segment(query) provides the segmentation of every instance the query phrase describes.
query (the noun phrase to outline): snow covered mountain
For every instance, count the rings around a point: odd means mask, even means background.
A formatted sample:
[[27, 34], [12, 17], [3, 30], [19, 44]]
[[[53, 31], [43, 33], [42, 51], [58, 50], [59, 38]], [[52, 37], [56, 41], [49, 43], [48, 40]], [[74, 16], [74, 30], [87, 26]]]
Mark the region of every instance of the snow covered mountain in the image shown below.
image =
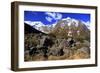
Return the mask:
[[82, 39], [87, 38], [90, 36], [90, 30], [87, 26], [83, 21], [78, 20], [68, 17], [66, 18], [61, 20], [57, 22], [56, 26], [54, 27], [52, 32], [50, 32], [56, 36], [57, 34], [58, 38], [61, 37], [61, 38], [64, 37], [62, 38], [69, 37], [77, 37], [75, 38], [79, 37], [84, 38]]
[[53, 28], [53, 26], [54, 28], [56, 24], [48, 25], [43, 24], [41, 21], [34, 21], [36, 22], [28, 21], [23, 22], [26, 23], [36, 29], [45, 33], [49, 33]]
[[[88, 29], [90, 29], [90, 22], [84, 22], [84, 21], [81, 21], [73, 18], [68, 17], [61, 20], [58, 23], [62, 23], [61, 25], [64, 26], [64, 25], [72, 26], [72, 25], [77, 27], [79, 26], [79, 22], [80, 22], [87, 27]], [[62, 22], [63, 22], [63, 23]]]
[[63, 19], [60, 21], [64, 21], [64, 24], [68, 24], [66, 25], [71, 26], [72, 23], [74, 23], [77, 28], [78, 24], [78, 20], [70, 18], [71, 17], [68, 17]]
[[66, 28], [66, 31], [68, 27], [70, 29], [71, 28], [75, 29], [76, 28], [82, 28], [83, 29], [84, 28], [86, 30], [90, 29], [90, 25], [89, 22], [87, 23], [83, 21], [81, 21], [68, 17], [66, 18], [64, 18], [53, 24], [47, 25], [44, 24], [40, 21], [33, 21], [35, 22], [30, 21], [26, 21], [23, 23], [26, 23], [36, 29], [45, 33], [49, 33], [54, 30], [57, 29], [59, 28], [57, 27]]

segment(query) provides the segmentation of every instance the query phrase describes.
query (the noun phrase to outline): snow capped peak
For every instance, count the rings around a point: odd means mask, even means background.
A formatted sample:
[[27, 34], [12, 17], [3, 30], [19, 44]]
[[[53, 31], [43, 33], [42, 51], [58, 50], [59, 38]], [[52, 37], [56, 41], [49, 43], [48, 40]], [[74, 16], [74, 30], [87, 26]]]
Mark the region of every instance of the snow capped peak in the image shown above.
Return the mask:
[[31, 21], [24, 21], [26, 22], [33, 26], [36, 25], [41, 25], [39, 26], [44, 25], [41, 21], [33, 21], [35, 22]]
[[86, 22], [82, 21], [82, 23], [86, 25], [89, 30], [90, 28], [90, 22], [88, 21]]
[[45, 33], [49, 33], [52, 29], [52, 28], [56, 26], [57, 23], [55, 22], [54, 24], [48, 25], [50, 24], [46, 25], [44, 24], [40, 21], [25, 21], [25, 23], [31, 26], [36, 29]]
[[72, 19], [72, 24], [74, 24], [77, 28], [78, 26], [79, 21], [75, 19]]
[[40, 21], [23, 21], [26, 23], [31, 26], [36, 27], [46, 26], [51, 27], [51, 26], [54, 27], [56, 27], [54, 26], [58, 23], [56, 22], [50, 25], [49, 24], [47, 25], [44, 24]]
[[38, 30], [43, 32], [43, 29], [40, 27], [46, 26], [40, 21], [33, 21], [35, 22], [31, 21], [26, 21], [24, 22]]
[[63, 18], [62, 21], [64, 21], [63, 25], [66, 24], [69, 26], [71, 25], [72, 19], [69, 17], [65, 18]]
[[78, 27], [78, 23], [79, 21], [70, 17], [68, 17], [61, 20], [66, 22], [65, 23], [69, 26], [73, 25], [72, 24], [76, 26], [77, 27]]
[[73, 19], [70, 17], [65, 18], [68, 20], [69, 20]]
[[24, 22], [31, 26], [35, 27], [36, 26], [41, 27], [39, 26], [44, 26], [44, 24], [40, 21], [36, 21], [34, 22], [30, 21], [26, 21]]
[[[65, 22], [63, 23], [66, 24], [69, 26], [73, 25], [77, 27], [79, 26], [79, 20], [75, 19], [76, 18], [66, 17], [68, 18], [64, 18], [61, 20]], [[88, 29], [90, 29], [90, 22], [88, 21], [86, 22], [82, 21], [80, 22], [87, 26]]]
[[68, 18], [64, 18], [61, 20], [71, 20], [73, 18], [70, 17], [66, 17]]
[[32, 22], [30, 21], [24, 21], [24, 23], [29, 24], [27, 25], [33, 26]]

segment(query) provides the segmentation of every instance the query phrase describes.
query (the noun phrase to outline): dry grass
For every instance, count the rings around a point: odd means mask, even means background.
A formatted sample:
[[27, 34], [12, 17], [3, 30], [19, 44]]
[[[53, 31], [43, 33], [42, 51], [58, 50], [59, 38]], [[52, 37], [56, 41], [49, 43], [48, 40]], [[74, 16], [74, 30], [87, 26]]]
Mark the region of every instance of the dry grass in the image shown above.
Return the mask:
[[40, 55], [31, 56], [31, 57], [27, 55], [26, 54], [25, 61], [41, 61], [48, 60], [46, 58]]
[[49, 58], [46, 58], [42, 55], [38, 55], [40, 54], [30, 57], [29, 55], [25, 55], [25, 61], [39, 61], [52, 60], [70, 60], [74, 59], [72, 60], [77, 59], [85, 59], [90, 58], [90, 54], [80, 51], [74, 51], [73, 55], [72, 53], [68, 54], [64, 54], [63, 56], [55, 56], [51, 55], [47, 57]]
[[52, 55], [48, 57], [48, 60], [63, 60], [68, 58], [68, 56], [67, 55], [59, 56], [52, 56]]
[[85, 59], [90, 58], [89, 54], [82, 52], [76, 52], [75, 54], [69, 57], [69, 59]]

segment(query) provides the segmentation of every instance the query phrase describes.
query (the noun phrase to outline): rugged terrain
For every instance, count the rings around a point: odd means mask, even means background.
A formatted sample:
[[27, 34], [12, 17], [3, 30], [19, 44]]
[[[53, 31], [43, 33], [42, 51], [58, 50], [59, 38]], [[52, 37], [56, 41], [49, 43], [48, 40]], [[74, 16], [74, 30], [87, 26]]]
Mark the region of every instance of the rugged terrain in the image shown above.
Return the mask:
[[45, 27], [44, 25], [39, 27], [37, 26], [33, 27], [35, 26], [30, 26], [29, 24], [25, 23], [25, 53], [24, 58], [25, 56], [24, 60], [27, 61], [34, 61], [51, 60], [57, 60], [74, 59], [85, 59], [90, 58], [90, 31], [85, 24], [81, 21], [69, 18], [65, 19], [58, 21], [56, 25], [48, 26], [46, 25]]

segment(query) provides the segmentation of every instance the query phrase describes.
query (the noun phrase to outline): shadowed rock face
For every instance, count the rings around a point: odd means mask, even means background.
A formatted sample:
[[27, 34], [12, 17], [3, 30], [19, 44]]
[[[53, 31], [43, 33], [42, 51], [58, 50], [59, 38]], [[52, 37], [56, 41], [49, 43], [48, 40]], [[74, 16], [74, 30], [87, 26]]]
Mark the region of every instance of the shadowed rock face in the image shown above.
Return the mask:
[[39, 34], [40, 33], [46, 35], [46, 34], [36, 29], [29, 25], [25, 23], [24, 24], [25, 29], [24, 27], [25, 31], [25, 34], [30, 33], [34, 33]]

